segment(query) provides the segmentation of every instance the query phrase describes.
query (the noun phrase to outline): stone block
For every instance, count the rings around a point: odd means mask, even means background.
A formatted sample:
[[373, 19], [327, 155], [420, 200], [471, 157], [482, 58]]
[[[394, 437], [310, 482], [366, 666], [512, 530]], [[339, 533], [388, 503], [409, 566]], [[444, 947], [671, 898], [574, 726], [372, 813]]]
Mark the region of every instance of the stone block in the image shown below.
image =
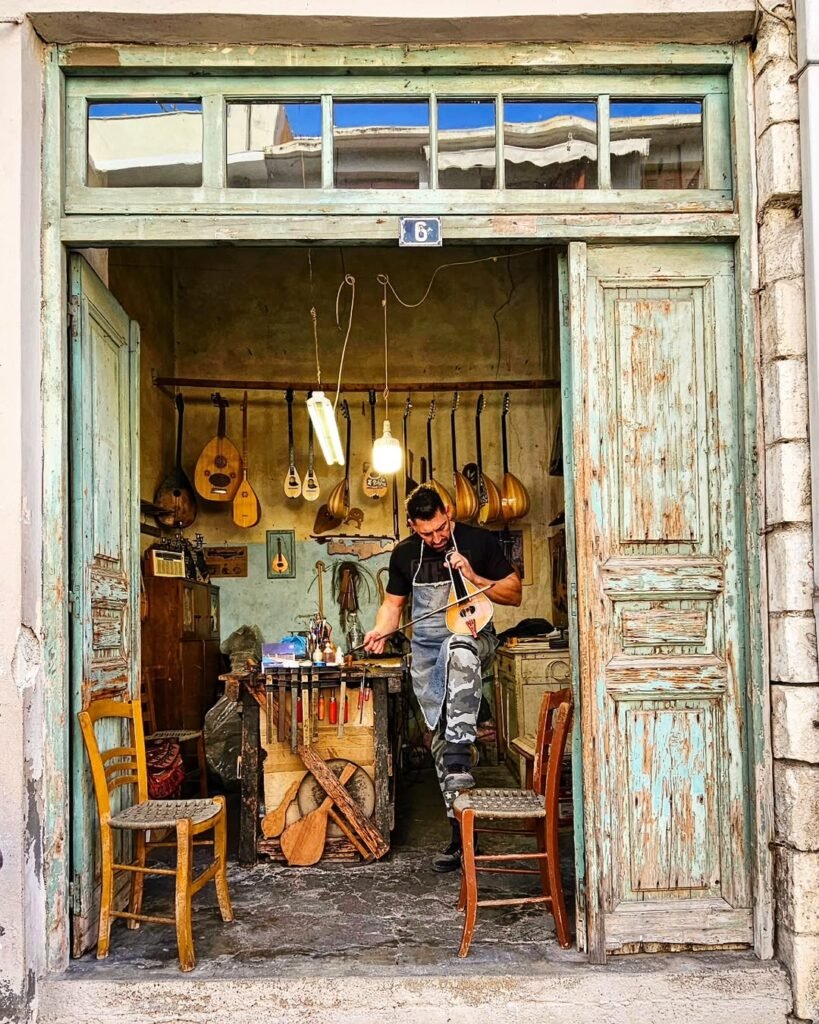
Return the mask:
[[[778, 20], [764, 15], [760, 21], [757, 32], [757, 43], [752, 55], [753, 74], [758, 77], [771, 61], [783, 61], [792, 73], [796, 71], [796, 66], [793, 60], [795, 49], [790, 43], [788, 29]], [[787, 14], [787, 8], [780, 6], [778, 13]]]
[[796, 1017], [813, 1021], [819, 1016], [819, 936], [795, 932], [782, 923], [777, 926], [777, 955], [789, 971], [794, 999], [793, 1012]]
[[766, 499], [765, 520], [767, 527], [783, 523], [811, 523], [811, 490], [809, 450], [807, 441], [787, 441], [770, 446], [765, 453], [765, 470]]
[[803, 239], [801, 218], [795, 209], [772, 207], [766, 209], [760, 219], [759, 237], [760, 241], [760, 284], [765, 287], [780, 279], [800, 277], [804, 275]]
[[819, 764], [819, 685], [793, 685], [773, 684], [771, 690], [772, 747], [774, 757]]
[[773, 124], [785, 122], [795, 122], [799, 121], [798, 98], [798, 90], [795, 84], [790, 81], [790, 77], [793, 73], [793, 64], [788, 60], [776, 59], [769, 62], [756, 77], [754, 85], [755, 119], [756, 137], [760, 138]]
[[804, 278], [794, 278], [775, 281], [761, 292], [759, 309], [762, 356], [763, 361], [776, 359], [805, 357], [807, 347], [806, 334]]
[[768, 603], [770, 612], [785, 612], [790, 611], [813, 612], [813, 558], [811, 529], [806, 523], [792, 526], [773, 528], [766, 536]]
[[815, 620], [811, 613], [801, 616], [769, 615], [770, 661], [771, 681], [776, 682], [789, 682], [794, 683], [811, 682], [816, 679], [819, 668], [817, 664], [816, 633]]
[[799, 205], [801, 201], [801, 174], [799, 132], [798, 124], [790, 121], [771, 125], [760, 138], [757, 145], [757, 207], [761, 212], [771, 205]]
[[780, 847], [776, 851], [776, 898], [779, 922], [795, 933], [819, 934], [819, 853], [796, 851]]
[[762, 390], [764, 421], [765, 444], [770, 445], [780, 441], [807, 439], [809, 414], [808, 405], [808, 372], [806, 359], [787, 359], [770, 362], [764, 367]]
[[[793, 762], [774, 762], [775, 832], [778, 840], [797, 851], [811, 854], [817, 875], [817, 885], [819, 885], [819, 766], [798, 764]], [[817, 888], [815, 906], [812, 913], [816, 915], [816, 929], [808, 929], [803, 926], [792, 925], [797, 931], [814, 930], [819, 934], [819, 888]]]

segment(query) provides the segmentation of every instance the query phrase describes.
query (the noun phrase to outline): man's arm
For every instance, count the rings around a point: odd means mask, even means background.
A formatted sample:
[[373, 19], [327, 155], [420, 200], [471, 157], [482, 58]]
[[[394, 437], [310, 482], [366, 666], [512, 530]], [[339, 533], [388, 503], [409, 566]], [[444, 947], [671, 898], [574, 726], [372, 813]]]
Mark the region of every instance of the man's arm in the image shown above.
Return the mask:
[[374, 628], [366, 633], [364, 639], [364, 647], [371, 654], [382, 654], [385, 646], [385, 638], [391, 633], [398, 629], [402, 612], [407, 600], [406, 597], [387, 593], [377, 613]]
[[519, 606], [522, 600], [522, 587], [520, 577], [516, 571], [499, 580], [493, 581], [476, 573], [467, 559], [459, 552], [453, 552], [449, 557], [450, 564], [454, 570], [459, 570], [466, 579], [479, 588], [489, 587], [486, 593], [493, 603], [500, 605]]

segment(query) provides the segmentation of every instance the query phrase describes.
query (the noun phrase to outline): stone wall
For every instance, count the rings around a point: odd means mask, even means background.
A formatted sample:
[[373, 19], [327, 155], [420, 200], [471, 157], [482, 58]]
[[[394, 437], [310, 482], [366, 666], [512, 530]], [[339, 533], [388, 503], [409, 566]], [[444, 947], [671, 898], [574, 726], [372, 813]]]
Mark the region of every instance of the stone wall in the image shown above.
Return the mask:
[[815, 620], [813, 610], [813, 565], [808, 420], [808, 387], [797, 85], [790, 79], [796, 69], [793, 13], [787, 3], [773, 9], [784, 21], [765, 14], [761, 19], [753, 62], [757, 150], [757, 217], [759, 233], [759, 336], [761, 357], [766, 498], [765, 516], [775, 801], [776, 953], [790, 969], [794, 991], [794, 1019], [814, 1020], [819, 1006], [819, 694]]

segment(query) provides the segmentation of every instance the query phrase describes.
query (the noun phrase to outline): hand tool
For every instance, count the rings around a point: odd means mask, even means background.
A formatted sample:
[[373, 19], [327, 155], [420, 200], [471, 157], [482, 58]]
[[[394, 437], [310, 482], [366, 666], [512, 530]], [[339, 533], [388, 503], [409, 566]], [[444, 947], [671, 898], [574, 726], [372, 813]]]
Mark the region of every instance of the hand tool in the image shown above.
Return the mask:
[[[333, 796], [327, 796], [320, 806], [309, 814], [288, 826], [281, 835], [281, 850], [290, 865], [299, 866], [307, 866], [317, 863], [323, 853], [326, 840], [327, 818], [334, 801]], [[337, 782], [343, 787], [356, 771], [357, 765], [348, 763]]]
[[343, 666], [340, 671], [341, 681], [338, 720], [338, 725], [337, 734], [340, 739], [344, 736], [344, 725], [347, 718], [347, 698], [346, 693], [347, 683], [346, 674]]
[[261, 822], [261, 829], [265, 838], [273, 838], [280, 835], [284, 827], [287, 811], [297, 792], [301, 779], [292, 782], [279, 806], [265, 814]]
[[290, 688], [291, 696], [291, 752], [296, 753], [298, 749], [298, 699], [297, 676], [296, 670], [291, 670]]

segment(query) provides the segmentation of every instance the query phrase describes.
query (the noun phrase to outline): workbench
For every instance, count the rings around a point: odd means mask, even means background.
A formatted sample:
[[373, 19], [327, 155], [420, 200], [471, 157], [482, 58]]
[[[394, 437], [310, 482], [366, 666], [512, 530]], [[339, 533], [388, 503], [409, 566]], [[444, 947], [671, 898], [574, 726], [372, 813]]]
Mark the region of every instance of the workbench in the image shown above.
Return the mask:
[[[242, 706], [240, 839], [238, 855], [241, 865], [254, 865], [260, 855], [283, 860], [279, 838], [265, 838], [260, 831], [260, 798], [263, 790], [268, 798], [292, 778], [307, 772], [301, 744], [307, 741], [313, 753], [325, 760], [344, 758], [355, 761], [364, 758], [376, 792], [371, 823], [388, 851], [394, 821], [395, 787], [394, 771], [399, 761], [397, 746], [401, 730], [389, 727], [398, 710], [405, 668], [402, 658], [354, 661], [350, 666], [281, 667], [224, 676], [226, 688]], [[339, 695], [343, 676], [349, 700], [349, 718], [340, 737], [336, 725], [330, 726], [326, 718], [326, 709], [331, 692]], [[359, 860], [356, 848], [345, 836], [328, 834], [323, 859]], [[313, 702], [309, 723], [305, 722], [300, 711], [298, 725], [294, 720], [291, 695], [298, 692]], [[315, 722], [315, 701], [320, 694], [325, 695], [325, 721]], [[362, 684], [371, 689], [371, 698], [364, 705], [363, 713], [358, 706], [358, 693]], [[282, 779], [276, 790], [270, 783], [269, 773], [282, 771]], [[292, 731], [296, 724], [297, 742]]]

